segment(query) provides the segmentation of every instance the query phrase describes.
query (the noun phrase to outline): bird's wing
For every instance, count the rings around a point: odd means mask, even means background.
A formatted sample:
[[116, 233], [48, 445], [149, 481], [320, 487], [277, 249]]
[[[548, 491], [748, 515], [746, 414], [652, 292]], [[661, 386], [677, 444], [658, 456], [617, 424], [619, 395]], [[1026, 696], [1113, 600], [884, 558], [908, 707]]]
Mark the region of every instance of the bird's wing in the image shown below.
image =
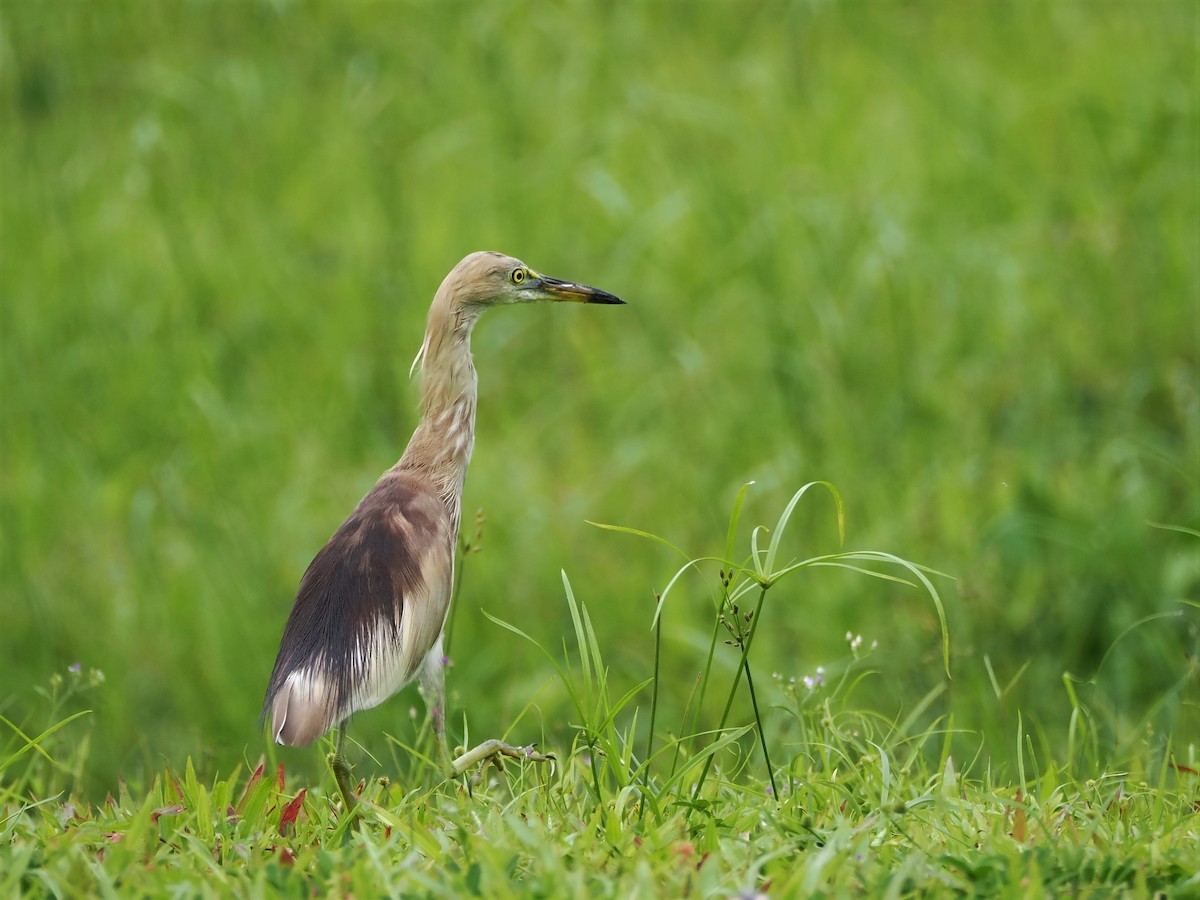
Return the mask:
[[264, 704], [264, 718], [270, 713], [272, 737], [279, 743], [301, 745], [311, 742], [355, 711], [377, 705], [412, 680], [441, 631], [450, 599], [455, 535], [446, 506], [437, 495], [414, 476], [389, 472], [380, 480], [312, 561], [303, 578], [283, 635]]

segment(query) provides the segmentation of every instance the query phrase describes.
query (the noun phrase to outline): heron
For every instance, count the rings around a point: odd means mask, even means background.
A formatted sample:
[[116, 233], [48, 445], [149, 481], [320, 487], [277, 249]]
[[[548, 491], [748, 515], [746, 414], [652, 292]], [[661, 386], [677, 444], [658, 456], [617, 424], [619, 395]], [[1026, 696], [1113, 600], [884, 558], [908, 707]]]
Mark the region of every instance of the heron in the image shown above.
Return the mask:
[[464, 482], [473, 449], [477, 383], [470, 345], [472, 331], [482, 313], [493, 306], [539, 302], [625, 303], [619, 297], [594, 287], [541, 274], [514, 257], [490, 250], [468, 254], [444, 278], [431, 303], [423, 342], [412, 366], [421, 373], [420, 420], [399, 461], [381, 476], [311, 562], [300, 581], [267, 688], [262, 714], [274, 741], [282, 745], [307, 746], [336, 727], [336, 750], [327, 758], [347, 810], [355, 806], [344, 749], [347, 721], [354, 713], [377, 706], [415, 680], [420, 684], [443, 770], [456, 777], [481, 762], [509, 758], [545, 761], [553, 757], [497, 740], [486, 741], [451, 760], [445, 735], [443, 631], [450, 606]]

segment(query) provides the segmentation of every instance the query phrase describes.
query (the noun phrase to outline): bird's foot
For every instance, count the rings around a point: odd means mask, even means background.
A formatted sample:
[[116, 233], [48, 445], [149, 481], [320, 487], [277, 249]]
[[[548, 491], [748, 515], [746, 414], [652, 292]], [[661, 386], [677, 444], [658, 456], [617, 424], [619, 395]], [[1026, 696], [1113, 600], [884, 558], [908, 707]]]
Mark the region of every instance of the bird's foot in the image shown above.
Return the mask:
[[492, 763], [499, 771], [504, 772], [504, 758], [537, 762], [554, 762], [557, 758], [552, 754], [543, 754], [536, 751], [536, 745], [521, 747], [515, 747], [496, 739], [492, 739], [484, 742], [472, 749], [462, 753], [450, 763], [452, 774], [458, 776], [479, 763]]
[[344, 808], [347, 813], [353, 812], [358, 804], [350, 786], [350, 766], [346, 759], [339, 752], [334, 752], [327, 755], [327, 761], [344, 802]]

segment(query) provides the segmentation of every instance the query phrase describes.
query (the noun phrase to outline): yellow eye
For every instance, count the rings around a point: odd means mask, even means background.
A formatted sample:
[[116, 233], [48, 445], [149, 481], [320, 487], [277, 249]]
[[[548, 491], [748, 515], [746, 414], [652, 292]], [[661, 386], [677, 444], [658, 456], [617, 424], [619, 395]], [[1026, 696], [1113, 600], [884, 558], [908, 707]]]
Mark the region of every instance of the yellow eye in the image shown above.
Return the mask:
[[526, 276], [525, 270], [521, 268], [518, 268], [513, 270], [510, 276], [511, 282], [515, 285], [520, 285], [525, 280]]

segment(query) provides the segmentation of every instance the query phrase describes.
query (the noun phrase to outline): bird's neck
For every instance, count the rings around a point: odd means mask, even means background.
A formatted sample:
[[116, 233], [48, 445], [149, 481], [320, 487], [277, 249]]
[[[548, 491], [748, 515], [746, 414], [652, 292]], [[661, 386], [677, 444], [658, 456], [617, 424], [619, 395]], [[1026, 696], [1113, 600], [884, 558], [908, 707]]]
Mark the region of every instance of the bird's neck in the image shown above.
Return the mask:
[[470, 338], [473, 320], [449, 324], [434, 322], [432, 315], [421, 357], [421, 419], [396, 469], [411, 471], [430, 480], [447, 506], [456, 536], [460, 517], [460, 503], [467, 470], [473, 449], [477, 380], [470, 350]]

